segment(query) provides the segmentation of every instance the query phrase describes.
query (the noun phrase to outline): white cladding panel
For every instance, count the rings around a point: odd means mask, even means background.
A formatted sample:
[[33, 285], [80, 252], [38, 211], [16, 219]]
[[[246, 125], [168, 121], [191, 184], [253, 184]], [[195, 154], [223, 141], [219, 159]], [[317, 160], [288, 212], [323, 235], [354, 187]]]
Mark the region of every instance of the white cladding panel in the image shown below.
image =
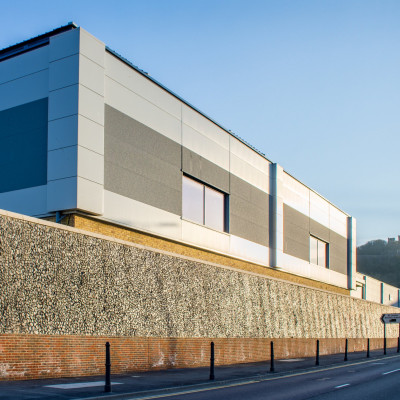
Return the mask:
[[105, 55], [105, 75], [123, 86], [129, 90], [135, 93], [161, 109], [179, 119], [181, 118], [181, 112], [182, 102], [136, 71], [128, 65], [122, 62], [110, 53], [106, 52]]
[[48, 68], [49, 46], [45, 46], [31, 51], [30, 51], [4, 61], [0, 62], [0, 84], [20, 78], [24, 76], [29, 75]]
[[44, 185], [4, 193], [0, 193], [0, 208], [5, 210], [33, 216], [41, 215], [46, 213], [47, 191], [46, 185]]
[[104, 155], [104, 129], [103, 125], [98, 124], [91, 120], [79, 114], [78, 118], [78, 122], [79, 138], [78, 137], [79, 145], [91, 150], [99, 154]]
[[229, 243], [230, 243], [228, 234], [222, 233], [211, 229], [204, 226], [200, 225], [184, 220], [182, 220], [182, 241], [210, 249], [225, 253], [229, 253], [230, 248]]
[[189, 126], [203, 136], [209, 139], [210, 141], [227, 150], [229, 150], [229, 139], [230, 135], [225, 131], [212, 122], [202, 115], [188, 106], [182, 103], [182, 123]]
[[182, 145], [224, 169], [229, 171], [229, 150], [219, 145], [208, 137], [202, 134], [189, 126], [185, 124], [182, 124]]
[[232, 235], [230, 237], [230, 254], [237, 257], [257, 263], [265, 266], [269, 266], [269, 248], [236, 236]]
[[282, 196], [284, 203], [302, 213], [307, 216], [309, 216], [309, 189], [305, 186], [293, 178], [287, 173], [283, 172], [283, 179]]
[[100, 95], [96, 93], [82, 85], [79, 85], [79, 114], [84, 116], [100, 125], [104, 125], [104, 98]]
[[175, 239], [181, 240], [181, 218], [178, 216], [155, 207], [136, 201], [106, 190], [104, 192], [104, 212], [103, 217], [108, 220], [131, 227], [134, 227], [149, 232]]
[[314, 220], [327, 227], [329, 227], [329, 203], [323, 199], [318, 195], [310, 190], [310, 218]]
[[250, 164], [241, 158], [232, 153], [230, 155], [230, 172], [235, 175], [266, 193], [270, 193], [269, 184], [269, 175], [266, 173], [254, 167]]
[[78, 175], [86, 179], [102, 185], [104, 185], [104, 156], [99, 154], [78, 145], [78, 152], [79, 168]]
[[125, 87], [106, 76], [105, 79], [105, 103], [136, 120], [144, 124], [178, 143], [181, 142], [181, 121]]
[[282, 255], [282, 266], [283, 270], [290, 272], [294, 274], [306, 277], [315, 280], [323, 282], [344, 288], [347, 288], [347, 275], [342, 274], [323, 267], [312, 264], [308, 262], [284, 253]]
[[79, 49], [80, 53], [97, 64], [101, 67], [104, 67], [105, 48], [105, 44], [94, 36], [82, 28], [78, 28], [80, 36]]
[[46, 69], [41, 71], [4, 83], [0, 85], [0, 111], [20, 105], [47, 97], [48, 95], [48, 69]]
[[98, 65], [98, 64], [84, 56], [85, 55], [80, 54], [79, 63], [79, 80], [80, 84], [102, 96], [104, 96], [104, 68]]
[[77, 207], [79, 210], [94, 214], [102, 215], [104, 211], [103, 190], [103, 185], [94, 182], [83, 178], [78, 176], [77, 181]]

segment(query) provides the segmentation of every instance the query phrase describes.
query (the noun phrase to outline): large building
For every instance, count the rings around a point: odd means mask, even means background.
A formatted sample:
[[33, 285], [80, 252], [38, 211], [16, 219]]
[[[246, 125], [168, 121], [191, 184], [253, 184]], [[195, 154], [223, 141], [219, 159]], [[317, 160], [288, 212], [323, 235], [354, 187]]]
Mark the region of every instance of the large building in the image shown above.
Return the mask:
[[186, 254], [194, 252], [204, 258], [253, 266], [312, 286], [322, 283], [330, 290], [346, 293], [356, 288], [355, 273], [356, 226], [354, 218], [341, 210], [252, 147], [178, 96], [84, 30], [72, 23], [53, 31], [0, 51], [0, 157], [2, 168], [0, 179], [0, 208], [42, 218], [54, 218], [63, 223], [136, 241]]

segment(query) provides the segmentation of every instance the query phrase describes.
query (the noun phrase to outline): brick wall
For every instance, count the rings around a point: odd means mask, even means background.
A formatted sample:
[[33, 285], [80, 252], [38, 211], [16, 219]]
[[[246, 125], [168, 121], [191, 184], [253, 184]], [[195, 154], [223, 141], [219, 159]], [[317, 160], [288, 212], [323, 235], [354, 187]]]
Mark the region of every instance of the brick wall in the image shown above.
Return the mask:
[[[270, 357], [270, 338], [179, 338], [105, 337], [61, 335], [0, 335], [0, 380], [12, 380], [83, 376], [104, 374], [105, 354], [105, 342], [110, 341], [112, 370], [113, 374], [162, 369], [209, 366], [211, 340], [215, 342], [215, 365], [223, 365], [250, 362], [268, 361]], [[275, 359], [315, 357], [316, 339], [279, 338], [274, 340]], [[320, 354], [344, 353], [345, 339], [320, 339]], [[355, 351], [366, 351], [367, 339], [349, 339], [349, 353]], [[371, 339], [370, 350], [384, 347], [382, 339]], [[388, 347], [395, 347], [398, 341], [392, 338], [387, 341]]]

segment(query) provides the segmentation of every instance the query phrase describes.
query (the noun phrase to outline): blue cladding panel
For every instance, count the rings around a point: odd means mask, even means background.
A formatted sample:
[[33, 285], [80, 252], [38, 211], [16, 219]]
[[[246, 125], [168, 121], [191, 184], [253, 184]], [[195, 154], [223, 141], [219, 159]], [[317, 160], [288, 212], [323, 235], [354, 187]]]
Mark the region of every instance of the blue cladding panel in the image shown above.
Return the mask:
[[26, 188], [43, 185], [47, 184], [47, 148], [48, 118], [48, 99], [45, 98], [9, 109], [0, 112], [0, 193]]

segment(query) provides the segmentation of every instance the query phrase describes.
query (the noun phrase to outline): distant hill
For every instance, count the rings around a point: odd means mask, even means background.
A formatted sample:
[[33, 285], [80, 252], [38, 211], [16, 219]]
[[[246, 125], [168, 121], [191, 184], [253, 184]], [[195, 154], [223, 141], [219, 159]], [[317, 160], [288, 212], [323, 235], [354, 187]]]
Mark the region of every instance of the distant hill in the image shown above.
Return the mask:
[[365, 274], [394, 286], [400, 287], [400, 240], [396, 241], [392, 239], [391, 241], [377, 240], [371, 241], [357, 248], [357, 272]]

